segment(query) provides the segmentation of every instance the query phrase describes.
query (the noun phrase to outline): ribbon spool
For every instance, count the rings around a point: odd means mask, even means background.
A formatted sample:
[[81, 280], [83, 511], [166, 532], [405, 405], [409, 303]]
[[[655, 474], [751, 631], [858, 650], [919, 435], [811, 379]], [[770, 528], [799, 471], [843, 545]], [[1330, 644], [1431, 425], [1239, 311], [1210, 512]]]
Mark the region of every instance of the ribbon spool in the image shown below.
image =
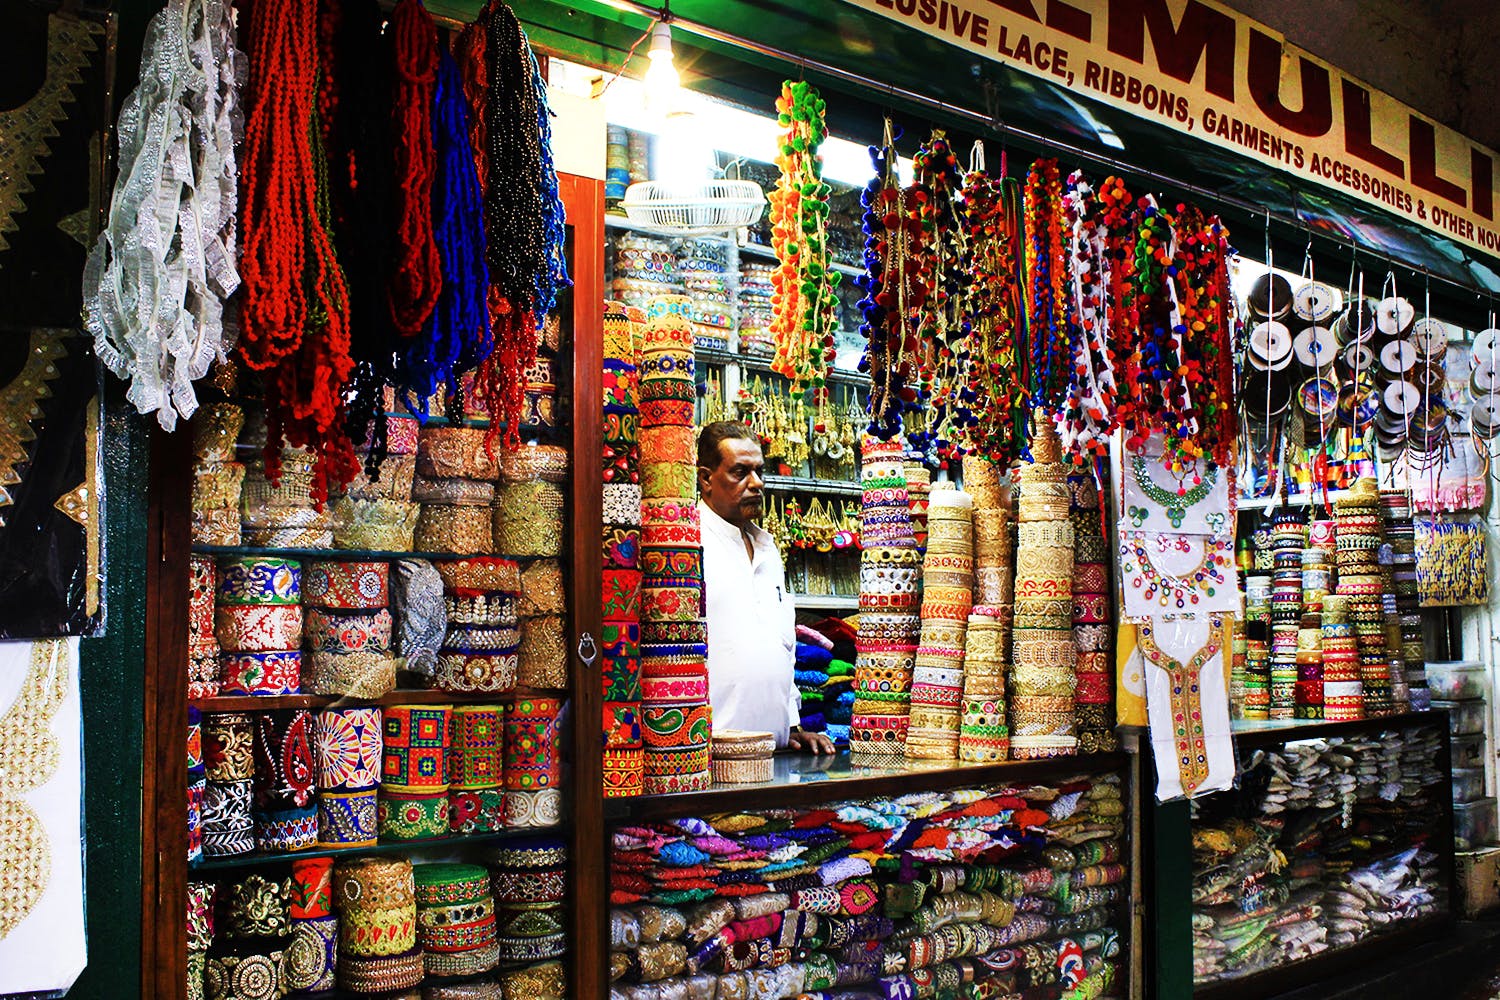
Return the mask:
[[1442, 322], [1429, 317], [1418, 321], [1413, 327], [1409, 339], [1419, 358], [1431, 363], [1437, 363], [1446, 353], [1448, 342], [1447, 330]]
[[1317, 326], [1309, 326], [1296, 334], [1293, 339], [1293, 352], [1298, 363], [1309, 369], [1321, 372], [1333, 364], [1338, 355], [1338, 346], [1333, 334], [1328, 328]]
[[1241, 396], [1248, 414], [1265, 419], [1273, 418], [1284, 414], [1291, 404], [1292, 388], [1289, 381], [1261, 371], [1250, 371], [1247, 375]]
[[1304, 320], [1314, 323], [1319, 323], [1331, 317], [1337, 312], [1339, 304], [1339, 293], [1322, 282], [1310, 281], [1299, 287], [1293, 295], [1292, 304], [1295, 315]]
[[1390, 337], [1404, 336], [1412, 327], [1415, 317], [1415, 307], [1404, 297], [1393, 296], [1382, 299], [1375, 307], [1375, 321], [1378, 331]]
[[1471, 376], [1470, 383], [1471, 391], [1476, 397], [1493, 393], [1500, 392], [1500, 368], [1489, 362], [1482, 362], [1474, 370]]
[[1476, 368], [1482, 364], [1487, 364], [1493, 369], [1500, 360], [1500, 329], [1488, 328], [1476, 334], [1470, 352], [1470, 362], [1471, 368]]
[[1500, 430], [1500, 397], [1486, 397], [1475, 401], [1470, 410], [1470, 419], [1472, 431], [1475, 435], [1485, 439], [1493, 439]]
[[1344, 383], [1339, 393], [1338, 416], [1341, 422], [1363, 432], [1379, 411], [1379, 401], [1375, 390], [1367, 378], [1362, 377]]
[[1290, 312], [1293, 306], [1293, 297], [1290, 285], [1286, 278], [1273, 272], [1267, 272], [1257, 277], [1246, 299], [1246, 304], [1250, 313], [1259, 320], [1282, 318]]
[[1434, 451], [1446, 442], [1448, 433], [1446, 407], [1439, 404], [1435, 404], [1413, 421], [1410, 434], [1413, 442], [1425, 451]]
[[1418, 359], [1416, 348], [1407, 340], [1392, 340], [1381, 347], [1379, 352], [1380, 372], [1388, 376], [1399, 378], [1412, 370]]
[[1336, 379], [1329, 377], [1316, 377], [1305, 380], [1299, 388], [1297, 396], [1299, 407], [1311, 418], [1324, 424], [1332, 421], [1336, 415], [1339, 393], [1339, 385]]
[[1341, 345], [1352, 341], [1365, 342], [1374, 336], [1376, 329], [1374, 308], [1368, 300], [1361, 299], [1350, 304], [1335, 322], [1335, 334]]
[[1247, 357], [1253, 367], [1262, 371], [1280, 371], [1290, 365], [1293, 355], [1293, 339], [1289, 330], [1284, 324], [1272, 320], [1257, 324], [1250, 332]]
[[1381, 404], [1390, 413], [1403, 417], [1407, 417], [1418, 412], [1422, 403], [1422, 395], [1420, 390], [1410, 382], [1403, 380], [1395, 380], [1388, 383], [1381, 393]]
[[1346, 346], [1340, 356], [1346, 374], [1362, 373], [1369, 373], [1376, 365], [1376, 356], [1374, 350], [1365, 343], [1355, 342]]

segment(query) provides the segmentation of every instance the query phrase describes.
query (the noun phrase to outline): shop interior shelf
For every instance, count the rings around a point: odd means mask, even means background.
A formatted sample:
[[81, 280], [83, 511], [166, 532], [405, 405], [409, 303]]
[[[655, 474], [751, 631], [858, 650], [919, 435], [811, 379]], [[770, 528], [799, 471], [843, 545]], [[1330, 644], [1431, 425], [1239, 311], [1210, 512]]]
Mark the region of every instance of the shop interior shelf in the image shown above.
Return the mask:
[[448, 561], [473, 558], [502, 558], [518, 562], [527, 562], [556, 557], [506, 555], [497, 553], [482, 555], [462, 555], [446, 553], [342, 549], [334, 548], [266, 548], [262, 547], [205, 545], [193, 544], [192, 552], [206, 555], [304, 559], [319, 561], [372, 561], [414, 559], [430, 561]]
[[[774, 261], [778, 259], [774, 250], [770, 247], [757, 243], [742, 243], [737, 246], [741, 255]], [[857, 276], [864, 273], [864, 267], [833, 260], [830, 264], [834, 270], [849, 276]]]
[[857, 610], [859, 606], [859, 599], [857, 595], [830, 595], [794, 594], [794, 602], [797, 608], [812, 610]]
[[[1311, 495], [1303, 493], [1291, 495], [1283, 499], [1277, 495], [1265, 497], [1240, 497], [1237, 501], [1237, 510], [1242, 511], [1258, 511], [1271, 509], [1284, 505], [1288, 507], [1304, 507], [1312, 505], [1314, 499]], [[1339, 497], [1344, 491], [1334, 491], [1329, 494], [1330, 503]], [[1318, 503], [1322, 501], [1321, 492], [1317, 497]]]
[[303, 851], [268, 853], [255, 852], [231, 857], [201, 858], [188, 866], [195, 871], [218, 871], [286, 863], [308, 858], [334, 858], [356, 855], [400, 853], [433, 850], [450, 850], [501, 842], [508, 839], [561, 833], [566, 827], [556, 826], [547, 828], [525, 827], [493, 832], [414, 840], [383, 841], [373, 846], [336, 848], [319, 847]]
[[768, 489], [801, 491], [846, 496], [862, 496], [863, 489], [860, 483], [845, 481], [813, 479], [815, 478], [774, 475], [765, 475], [764, 484]]
[[[705, 348], [697, 348], [694, 353], [699, 363], [719, 365], [737, 364], [753, 371], [772, 372], [770, 356], [744, 354], [734, 351]], [[857, 371], [842, 369], [834, 369], [829, 376], [829, 381], [838, 384], [847, 384], [865, 386], [870, 384], [869, 376]]]
[[567, 693], [552, 690], [518, 689], [505, 692], [468, 694], [421, 688], [417, 689], [398, 689], [374, 699], [366, 699], [344, 696], [325, 696], [308, 694], [274, 695], [223, 695], [191, 700], [190, 704], [204, 712], [237, 712], [293, 708], [349, 707], [362, 705], [381, 706], [412, 704], [497, 704], [510, 702], [521, 696], [565, 697]]
[[849, 799], [923, 792], [976, 784], [1030, 782], [1038, 778], [1103, 773], [1124, 769], [1129, 758], [1122, 752], [1037, 760], [988, 763], [904, 760], [882, 765], [854, 764], [847, 750], [832, 756], [818, 757], [806, 754], [778, 754], [774, 761], [774, 777], [768, 782], [749, 784], [716, 784], [704, 791], [666, 794], [606, 800], [606, 819], [631, 820], [728, 812], [745, 809], [803, 806]]
[[1275, 747], [1291, 741], [1357, 735], [1393, 728], [1399, 729], [1427, 723], [1447, 729], [1446, 713], [1437, 709], [1423, 712], [1408, 712], [1349, 721], [1308, 720], [1232, 720], [1231, 728], [1235, 745], [1243, 749]]

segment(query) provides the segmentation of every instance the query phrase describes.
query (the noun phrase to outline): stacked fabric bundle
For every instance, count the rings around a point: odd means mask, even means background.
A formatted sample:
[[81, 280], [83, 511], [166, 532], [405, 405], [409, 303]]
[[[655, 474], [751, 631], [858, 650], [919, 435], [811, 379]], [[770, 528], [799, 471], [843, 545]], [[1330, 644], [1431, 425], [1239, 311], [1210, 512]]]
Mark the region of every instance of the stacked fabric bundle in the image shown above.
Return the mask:
[[286, 971], [286, 953], [292, 942], [288, 883], [269, 880], [258, 874], [253, 874], [217, 892], [217, 900], [222, 919], [211, 926], [221, 925], [208, 949], [204, 969], [204, 993], [208, 998], [250, 996], [279, 997], [291, 989]]
[[562, 552], [566, 495], [564, 489], [569, 473], [569, 455], [565, 447], [545, 445], [523, 445], [504, 453], [499, 466], [501, 485], [493, 515], [493, 547], [484, 549], [517, 557], [558, 557]]
[[241, 713], [215, 713], [203, 717], [203, 734], [206, 783], [202, 816], [203, 852], [206, 858], [230, 857], [252, 852], [255, 848], [254, 821], [252, 816], [255, 764], [253, 748], [254, 737], [250, 715]]
[[611, 1000], [649, 1000], [669, 996], [787, 998], [800, 996], [907, 997], [928, 995], [930, 985], [970, 983], [975, 995], [1000, 996], [1041, 989], [1045, 996], [1081, 1000], [1108, 992], [1119, 956], [1119, 903], [1124, 897], [1124, 805], [1114, 776], [1082, 776], [1061, 787], [975, 788], [805, 808], [671, 820], [617, 828], [612, 844]]
[[389, 608], [389, 562], [309, 562], [306, 567], [303, 587], [305, 610], [304, 637], [307, 649], [303, 670], [303, 688], [319, 695], [341, 695], [370, 699], [379, 697], [396, 688], [396, 661], [392, 653], [394, 620]]
[[825, 733], [839, 748], [849, 745], [853, 708], [856, 697], [854, 687], [856, 670], [853, 660], [857, 658], [857, 653], [848, 652], [848, 659], [838, 658], [831, 660], [828, 666], [828, 680], [824, 690]]
[[198, 861], [203, 855], [203, 810], [207, 781], [203, 742], [202, 715], [196, 707], [188, 706], [187, 748], [187, 806], [188, 862]]
[[1072, 630], [1073, 526], [1069, 518], [1071, 495], [1060, 458], [1059, 443], [1050, 421], [1039, 417], [1032, 445], [1033, 462], [1021, 467], [1014, 601], [1013, 662], [1008, 707], [1012, 759], [1032, 759], [1075, 754], [1078, 742], [1075, 733], [1074, 698], [1077, 651]]
[[1383, 525], [1380, 512], [1379, 493], [1374, 480], [1366, 477], [1358, 480], [1348, 492], [1335, 501], [1338, 582], [1337, 593], [1348, 598], [1349, 614], [1354, 627], [1359, 657], [1358, 679], [1361, 688], [1364, 716], [1386, 715], [1393, 711], [1389, 658], [1387, 653], [1378, 551], [1383, 541]]
[[192, 535], [194, 544], [207, 545], [238, 546], [242, 540], [240, 506], [246, 467], [235, 460], [237, 440], [244, 422], [244, 411], [236, 404], [214, 403], [201, 406], [193, 418], [194, 452], [194, 480], [192, 496]]
[[644, 748], [641, 729], [640, 596], [641, 501], [637, 356], [644, 311], [608, 300], [604, 305], [603, 333], [604, 373], [603, 464], [603, 566], [601, 652], [604, 693], [603, 723], [604, 735], [604, 795], [611, 798], [639, 795], [643, 786]]
[[764, 355], [774, 353], [775, 347], [771, 332], [773, 282], [772, 277], [776, 269], [774, 265], [750, 260], [741, 261], [738, 303], [738, 332], [740, 353], [750, 355]]
[[712, 738], [712, 767], [714, 782], [721, 784], [741, 784], [771, 781], [773, 775], [773, 756], [775, 749], [775, 739], [772, 733], [733, 730], [716, 730]]
[[372, 846], [378, 841], [377, 812], [378, 788], [384, 764], [381, 709], [376, 708], [329, 708], [318, 713], [316, 725], [318, 844], [331, 848]]
[[920, 457], [908, 454], [904, 462], [904, 471], [911, 516], [912, 531], [919, 551], [925, 552], [928, 536], [928, 522], [929, 500], [931, 489], [931, 473]]
[[1307, 526], [1295, 513], [1283, 511], [1277, 514], [1273, 530], [1273, 576], [1270, 666], [1270, 696], [1268, 714], [1270, 719], [1292, 719], [1295, 714], [1299, 643], [1303, 611], [1302, 574], [1302, 554], [1307, 542]]
[[302, 566], [296, 561], [267, 557], [227, 557], [219, 561], [214, 633], [220, 648], [219, 681], [221, 694], [250, 695], [278, 695], [298, 693], [301, 682], [301, 649], [303, 637]]
[[279, 709], [258, 713], [254, 718], [253, 754], [254, 758], [254, 823], [256, 847], [262, 852], [277, 853], [307, 849], [317, 845], [319, 824], [314, 788], [315, 766], [312, 741], [314, 725], [312, 713], [304, 709]]
[[453, 708], [449, 764], [449, 828], [454, 835], [493, 832], [504, 829], [503, 755], [504, 709], [499, 705], [460, 705]]
[[554, 698], [523, 696], [505, 706], [502, 769], [504, 788], [504, 826], [518, 828], [542, 828], [555, 826], [562, 820], [561, 759], [558, 744], [558, 734], [562, 702]]
[[359, 993], [375, 993], [410, 988], [421, 982], [425, 970], [423, 954], [417, 944], [417, 913], [412, 863], [400, 857], [364, 857], [338, 863], [333, 876], [333, 901], [339, 913], [338, 984], [341, 989]]
[[900, 443], [865, 437], [862, 446], [861, 582], [854, 701], [851, 718], [850, 747], [855, 759], [888, 759], [903, 756], [909, 724], [910, 693], [921, 624], [919, 613], [920, 557], [914, 535]]
[[217, 567], [213, 556], [191, 555], [190, 560], [188, 663], [188, 696], [190, 700], [215, 696], [220, 693], [220, 649], [215, 633], [215, 617], [217, 598]]
[[424, 426], [420, 430], [412, 497], [420, 506], [414, 540], [416, 549], [423, 552], [463, 555], [484, 555], [498, 551], [485, 515], [494, 503], [499, 476], [498, 449], [489, 439], [488, 428], [456, 425]]
[[483, 866], [455, 863], [416, 864], [413, 869], [418, 945], [424, 957], [425, 972], [429, 976], [445, 978], [471, 977], [494, 969], [498, 961], [496, 912], [488, 873]]
[[377, 813], [378, 833], [382, 839], [415, 840], [445, 836], [449, 831], [449, 780], [448, 763], [452, 737], [453, 708], [441, 705], [398, 705], [387, 707], [383, 713], [383, 763]]
[[800, 729], [810, 732], [826, 732], [828, 703], [829, 667], [833, 658], [833, 641], [806, 625], [798, 625], [796, 631], [794, 682], [800, 694]]
[[566, 846], [560, 838], [537, 837], [510, 840], [492, 853], [489, 868], [496, 906], [499, 962], [515, 971], [502, 974], [505, 996], [551, 1000], [563, 997], [563, 969], [557, 960], [567, 952], [565, 905], [568, 871]]
[[1381, 491], [1381, 502], [1386, 540], [1390, 543], [1392, 584], [1388, 591], [1394, 598], [1399, 624], [1400, 651], [1405, 667], [1409, 707], [1415, 711], [1429, 710], [1431, 700], [1426, 674], [1419, 592], [1417, 582], [1414, 526], [1410, 497], [1403, 491]]
[[291, 993], [315, 993], [335, 989], [338, 951], [338, 920], [333, 911], [333, 860], [329, 858], [308, 858], [293, 862], [288, 911], [292, 938], [287, 945], [281, 967], [282, 985]]
[[436, 564], [443, 583], [448, 626], [438, 658], [435, 686], [450, 692], [493, 694], [514, 689], [519, 669], [518, 603], [521, 590], [521, 574], [518, 562], [500, 557], [481, 557], [441, 561]]
[[642, 335], [640, 368], [641, 538], [641, 617], [642, 733], [645, 745], [643, 789], [647, 794], [704, 789], [711, 783], [707, 664], [707, 627], [703, 615], [703, 563], [695, 484], [693, 329], [690, 322], [669, 309], [648, 322]]
[[1119, 745], [1114, 730], [1113, 618], [1110, 607], [1110, 588], [1099, 491], [1091, 474], [1068, 476], [1071, 495], [1070, 519], [1074, 527], [1074, 560], [1071, 590], [1073, 605], [1073, 636], [1077, 654], [1074, 706], [1080, 753], [1109, 752]]
[[689, 316], [694, 328], [696, 349], [727, 350], [731, 336], [736, 327], [736, 313], [733, 293], [728, 275], [728, 246], [724, 241], [689, 239], [679, 244], [677, 252], [678, 273], [690, 302]]
[[905, 754], [914, 759], [957, 759], [962, 716], [966, 625], [973, 605], [973, 502], [971, 496], [946, 482], [933, 485], [927, 513], [928, 537], [923, 563], [920, 639], [912, 679], [910, 721]]
[[[389, 412], [385, 414], [387, 428], [384, 460], [373, 468], [367, 441], [362, 456], [364, 470], [334, 503], [334, 546], [341, 549], [375, 551], [411, 551], [422, 508], [413, 499], [421, 434], [419, 420], [409, 414]], [[397, 410], [396, 393], [387, 387], [383, 395], [385, 410]], [[457, 438], [450, 438], [443, 444], [451, 446], [459, 443]]]

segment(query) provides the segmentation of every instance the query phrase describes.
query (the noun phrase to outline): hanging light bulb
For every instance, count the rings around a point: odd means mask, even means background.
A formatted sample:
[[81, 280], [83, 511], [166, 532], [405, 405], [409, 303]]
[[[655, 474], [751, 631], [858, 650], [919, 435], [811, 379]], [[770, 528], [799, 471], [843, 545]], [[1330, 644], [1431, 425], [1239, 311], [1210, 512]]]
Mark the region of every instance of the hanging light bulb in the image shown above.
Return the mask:
[[673, 113], [676, 107], [680, 82], [679, 74], [674, 62], [671, 31], [669, 24], [660, 20], [653, 29], [648, 56], [650, 63], [644, 77], [645, 97], [648, 110], [665, 116]]

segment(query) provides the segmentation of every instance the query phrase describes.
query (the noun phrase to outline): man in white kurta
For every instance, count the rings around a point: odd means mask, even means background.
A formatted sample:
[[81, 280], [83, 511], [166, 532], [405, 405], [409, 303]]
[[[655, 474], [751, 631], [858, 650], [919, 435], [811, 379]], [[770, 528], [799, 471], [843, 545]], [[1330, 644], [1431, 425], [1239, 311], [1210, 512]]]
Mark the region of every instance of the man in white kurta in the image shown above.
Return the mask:
[[708, 635], [708, 667], [714, 729], [772, 732], [779, 747], [831, 754], [833, 744], [822, 734], [800, 732], [798, 728], [800, 697], [794, 683], [795, 643], [795, 605], [786, 589], [783, 564], [773, 537], [753, 521], [762, 513], [764, 460], [758, 442], [743, 424], [725, 421], [707, 425], [700, 434], [698, 451], [701, 521]]

